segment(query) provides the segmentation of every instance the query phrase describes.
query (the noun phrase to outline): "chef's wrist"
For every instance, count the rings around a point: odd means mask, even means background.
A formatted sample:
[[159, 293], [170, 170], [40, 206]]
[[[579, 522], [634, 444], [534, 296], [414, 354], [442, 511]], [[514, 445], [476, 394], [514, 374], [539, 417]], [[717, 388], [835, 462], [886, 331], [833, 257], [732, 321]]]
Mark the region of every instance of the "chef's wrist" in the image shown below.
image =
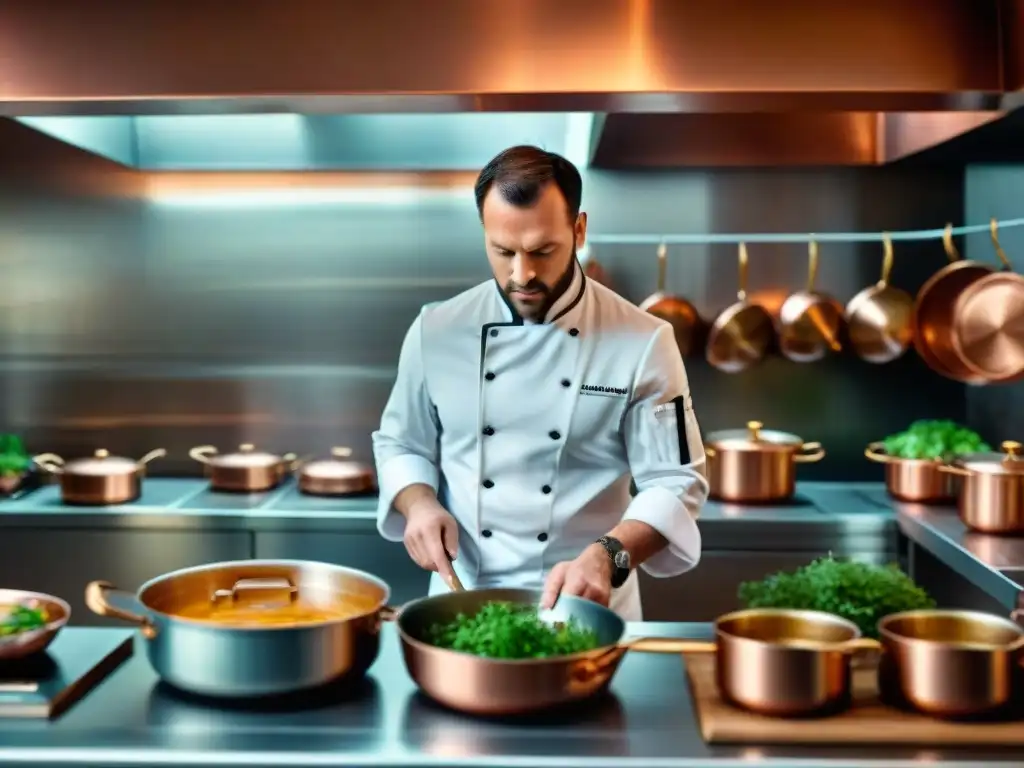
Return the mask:
[[394, 508], [408, 520], [414, 516], [424, 511], [435, 511], [440, 505], [433, 488], [427, 484], [418, 483], [410, 485], [403, 489], [397, 494], [393, 503]]
[[614, 571], [614, 563], [602, 545], [598, 542], [594, 542], [585, 549], [583, 555], [589, 559], [601, 573], [605, 581], [611, 582]]

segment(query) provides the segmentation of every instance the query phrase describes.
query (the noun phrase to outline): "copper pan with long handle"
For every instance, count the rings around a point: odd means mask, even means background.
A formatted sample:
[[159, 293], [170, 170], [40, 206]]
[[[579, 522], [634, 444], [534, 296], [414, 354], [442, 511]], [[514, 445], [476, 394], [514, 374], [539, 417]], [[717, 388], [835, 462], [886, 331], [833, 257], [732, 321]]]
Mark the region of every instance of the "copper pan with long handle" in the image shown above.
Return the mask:
[[624, 639], [626, 625], [614, 611], [589, 601], [562, 595], [552, 610], [539, 612], [545, 621], [562, 622], [572, 619], [596, 633], [601, 646], [591, 651], [567, 656], [520, 660], [491, 659], [438, 647], [428, 641], [431, 626], [453, 620], [458, 614], [473, 615], [489, 602], [502, 601], [539, 606], [541, 591], [517, 589], [487, 589], [439, 595], [412, 602], [395, 613], [405, 662], [412, 679], [426, 695], [450, 708], [478, 715], [505, 715], [526, 714], [593, 697], [606, 690], [627, 651], [663, 653], [715, 653], [717, 661], [719, 685], [723, 698], [738, 706], [767, 715], [793, 716], [823, 713], [844, 707], [849, 701], [850, 659], [855, 651], [879, 648], [875, 641], [863, 639], [855, 625], [835, 615], [810, 611], [755, 610], [741, 611], [717, 619], [714, 642], [656, 638]]
[[997, 220], [991, 219], [990, 230], [993, 247], [1002, 265], [1002, 269], [979, 278], [961, 292], [953, 308], [952, 347], [959, 360], [973, 373], [991, 383], [1007, 383], [1024, 378], [1024, 277], [1014, 271], [1011, 263], [999, 242]]
[[965, 383], [978, 384], [985, 383], [985, 378], [972, 371], [958, 354], [953, 344], [954, 311], [958, 297], [973, 284], [995, 271], [989, 265], [961, 258], [952, 240], [952, 225], [947, 225], [942, 239], [949, 262], [927, 280], [918, 293], [914, 309], [914, 345], [917, 352], [927, 365], [942, 376]]
[[656, 292], [639, 304], [639, 308], [667, 322], [672, 326], [677, 344], [683, 357], [687, 357], [700, 345], [703, 325], [700, 315], [692, 303], [683, 298], [671, 295], [666, 292], [667, 263], [667, 248], [665, 244], [660, 244], [657, 250], [658, 272]]
[[705, 353], [707, 361], [717, 369], [729, 373], [737, 373], [748, 368], [763, 359], [774, 342], [775, 331], [773, 318], [765, 308], [749, 300], [747, 290], [749, 259], [746, 244], [740, 242], [738, 250], [738, 289], [736, 301], [720, 313], [710, 328]]
[[845, 314], [850, 345], [855, 353], [865, 361], [878, 364], [891, 362], [904, 354], [913, 341], [913, 321], [914, 299], [909, 293], [888, 283], [894, 260], [892, 240], [888, 233], [883, 233], [883, 261], [880, 279], [876, 284], [859, 292], [848, 302]]
[[829, 354], [841, 351], [840, 332], [843, 321], [843, 309], [835, 299], [828, 295], [814, 290], [818, 268], [818, 244], [812, 240], [808, 247], [809, 264], [807, 285], [805, 289], [791, 294], [784, 302], [780, 310], [778, 320], [778, 338], [780, 350], [785, 357], [796, 362], [804, 363], [817, 361]]

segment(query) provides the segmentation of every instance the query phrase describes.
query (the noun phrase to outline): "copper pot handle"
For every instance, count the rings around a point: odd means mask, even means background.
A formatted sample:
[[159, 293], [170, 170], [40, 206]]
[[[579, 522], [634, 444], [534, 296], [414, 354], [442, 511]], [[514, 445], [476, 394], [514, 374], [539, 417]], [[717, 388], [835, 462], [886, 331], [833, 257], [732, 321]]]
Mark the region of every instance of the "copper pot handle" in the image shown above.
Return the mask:
[[596, 656], [582, 660], [573, 666], [570, 672], [571, 679], [578, 684], [586, 684], [605, 671], [628, 651], [633, 650], [641, 652], [677, 654], [691, 653], [695, 654], [712, 653], [716, 651], [717, 645], [714, 641], [702, 641], [652, 637], [642, 637], [625, 640]]
[[826, 452], [819, 441], [802, 443], [798, 451], [793, 457], [794, 462], [799, 463], [815, 463], [825, 458]]
[[961, 258], [952, 238], [953, 225], [947, 222], [943, 235], [943, 243], [945, 252], [950, 263], [958, 262]]
[[716, 454], [715, 449], [709, 446], [704, 446], [704, 452], [706, 458], [713, 458]]
[[887, 232], [882, 233], [883, 241], [883, 261], [880, 279], [876, 284], [876, 288], [884, 289], [888, 286], [891, 273], [894, 263], [894, 250], [891, 235]]
[[895, 458], [884, 452], [884, 443], [880, 442], [869, 443], [864, 452], [864, 456], [869, 460], [877, 463], [886, 464], [894, 463]]
[[211, 445], [206, 445], [204, 446], [197, 446], [189, 450], [189, 456], [194, 460], [203, 464], [210, 465], [209, 456], [217, 453], [217, 448]]
[[970, 477], [973, 473], [963, 468], [944, 463], [937, 464], [937, 469], [941, 472], [962, 477]]
[[65, 462], [63, 458], [56, 454], [52, 453], [43, 453], [33, 457], [32, 462], [48, 472], [59, 475], [63, 473], [63, 466]]
[[147, 453], [137, 461], [139, 468], [142, 468], [150, 462], [156, 459], [165, 457], [167, 455], [167, 451], [162, 448], [158, 448]]
[[145, 638], [151, 640], [155, 638], [158, 633], [150, 618], [117, 607], [110, 603], [107, 597], [110, 592], [128, 593], [118, 589], [111, 583], [104, 581], [93, 581], [87, 585], [85, 592], [85, 602], [88, 608], [100, 616], [119, 619], [139, 626], [141, 632]]

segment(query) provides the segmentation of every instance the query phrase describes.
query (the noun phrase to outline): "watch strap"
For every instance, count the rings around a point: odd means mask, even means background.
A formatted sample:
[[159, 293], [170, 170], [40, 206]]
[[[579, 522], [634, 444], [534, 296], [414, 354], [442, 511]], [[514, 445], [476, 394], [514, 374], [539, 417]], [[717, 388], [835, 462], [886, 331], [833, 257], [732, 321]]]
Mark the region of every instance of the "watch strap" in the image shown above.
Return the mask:
[[629, 554], [620, 541], [614, 537], [608, 536], [602, 536], [597, 541], [605, 550], [612, 563], [611, 586], [616, 589], [622, 586], [628, 578], [631, 571]]

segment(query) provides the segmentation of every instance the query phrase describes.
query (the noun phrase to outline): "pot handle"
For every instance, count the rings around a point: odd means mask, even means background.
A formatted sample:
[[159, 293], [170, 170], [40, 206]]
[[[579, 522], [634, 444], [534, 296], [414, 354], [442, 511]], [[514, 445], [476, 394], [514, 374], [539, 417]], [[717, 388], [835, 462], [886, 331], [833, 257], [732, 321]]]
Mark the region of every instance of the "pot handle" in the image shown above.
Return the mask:
[[189, 450], [189, 456], [194, 460], [203, 464], [210, 464], [209, 456], [217, 453], [217, 448], [210, 445], [206, 445], [204, 446], [197, 446]]
[[970, 477], [972, 473], [965, 469], [945, 463], [937, 463], [937, 469], [941, 472], [948, 474], [956, 475], [962, 477]]
[[137, 461], [139, 468], [142, 468], [150, 462], [156, 459], [165, 457], [167, 455], [167, 451], [162, 448], [158, 448], [147, 453]]
[[573, 683], [584, 685], [589, 683], [621, 658], [624, 653], [631, 650], [652, 653], [679, 654], [689, 653], [694, 654], [714, 653], [718, 645], [713, 641], [702, 641], [655, 637], [642, 637], [625, 640], [593, 657], [582, 660], [573, 666], [570, 672]]
[[65, 462], [63, 458], [56, 454], [52, 453], [43, 453], [33, 457], [32, 462], [46, 471], [58, 475], [63, 474], [63, 466]]
[[100, 616], [119, 619], [139, 626], [141, 633], [146, 639], [151, 640], [155, 638], [158, 633], [150, 618], [114, 606], [108, 599], [108, 594], [114, 592], [129, 594], [122, 590], [118, 590], [113, 584], [105, 581], [93, 581], [87, 585], [85, 592], [85, 602], [88, 608]]
[[803, 444], [793, 458], [794, 462], [799, 463], [814, 463], [820, 461], [825, 457], [826, 453], [820, 442], [808, 442]]
[[704, 448], [705, 458], [713, 458], [716, 454], [715, 449], [709, 446], [705, 445]]
[[895, 458], [884, 452], [884, 443], [880, 442], [875, 442], [868, 445], [864, 452], [864, 456], [869, 460], [877, 463], [886, 464], [893, 463]]

